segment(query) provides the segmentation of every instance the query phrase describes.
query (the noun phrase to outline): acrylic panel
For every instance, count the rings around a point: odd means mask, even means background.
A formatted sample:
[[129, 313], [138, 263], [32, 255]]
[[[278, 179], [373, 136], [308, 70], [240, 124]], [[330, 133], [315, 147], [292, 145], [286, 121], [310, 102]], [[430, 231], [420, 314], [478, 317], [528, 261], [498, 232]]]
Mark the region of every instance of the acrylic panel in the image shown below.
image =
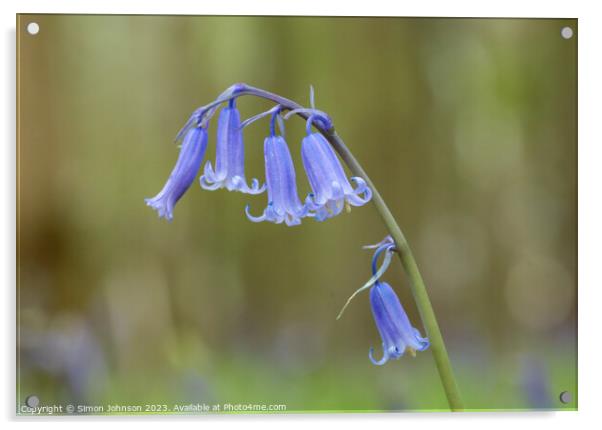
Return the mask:
[[577, 402], [577, 19], [539, 19], [38, 15], [17, 15], [17, 411], [18, 415], [280, 413], [315, 412], [576, 410]]

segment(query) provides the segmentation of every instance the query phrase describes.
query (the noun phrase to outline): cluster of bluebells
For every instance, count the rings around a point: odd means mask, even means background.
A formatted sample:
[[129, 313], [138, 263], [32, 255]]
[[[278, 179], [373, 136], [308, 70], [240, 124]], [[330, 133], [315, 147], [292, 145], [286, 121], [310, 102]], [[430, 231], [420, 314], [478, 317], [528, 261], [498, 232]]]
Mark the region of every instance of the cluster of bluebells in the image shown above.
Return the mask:
[[[222, 94], [217, 100], [195, 111], [176, 138], [182, 142], [179, 156], [175, 166], [162, 190], [153, 198], [146, 199], [147, 204], [158, 212], [159, 216], [171, 221], [175, 204], [191, 186], [200, 170], [207, 146], [209, 123], [219, 108], [224, 105], [219, 114], [216, 137], [216, 163], [206, 162], [200, 181], [201, 187], [207, 190], [225, 189], [253, 195], [267, 191], [267, 204], [261, 215], [253, 215], [248, 205], [245, 210], [248, 219], [254, 222], [268, 221], [279, 224], [284, 223], [289, 226], [300, 224], [303, 218], [309, 217], [322, 221], [340, 214], [345, 207], [365, 205], [373, 195], [363, 178], [352, 177], [350, 182], [333, 148], [322, 134], [312, 130], [317, 124], [327, 129], [332, 126], [328, 116], [314, 107], [312, 94], [311, 109], [295, 109], [281, 104], [242, 123], [235, 103], [242, 94], [243, 86], [235, 85]], [[249, 183], [245, 177], [243, 131], [246, 126], [259, 119], [270, 116], [269, 136], [264, 140], [265, 183], [261, 184], [255, 177]], [[283, 132], [283, 120], [296, 113], [300, 113], [307, 117], [306, 134], [301, 144], [301, 155], [304, 169], [312, 191], [302, 201], [298, 194], [296, 173], [290, 151]], [[276, 130], [277, 121], [280, 126], [280, 134]]]
[[[376, 249], [372, 261], [372, 278], [352, 295], [339, 315], [339, 318], [347, 305], [355, 295], [364, 290], [370, 288], [370, 301], [373, 317], [382, 341], [383, 354], [380, 360], [374, 359], [374, 348], [369, 349], [369, 360], [376, 365], [382, 365], [391, 359], [397, 359], [404, 355], [407, 350], [412, 356], [418, 351], [425, 351], [430, 344], [428, 339], [422, 336], [418, 330], [413, 327], [398, 297], [390, 285], [379, 280], [387, 268], [392, 255], [395, 251], [395, 244], [389, 235], [379, 244], [365, 247]], [[385, 260], [381, 267], [377, 269], [378, 258], [385, 252]]]
[[[208, 128], [212, 118], [221, 107], [218, 119], [215, 163], [207, 161], [200, 177], [201, 188], [208, 190], [224, 189], [254, 195], [267, 191], [267, 205], [261, 214], [253, 216], [247, 204], [245, 211], [248, 219], [254, 222], [268, 221], [276, 224], [299, 225], [303, 218], [310, 217], [321, 222], [341, 213], [343, 209], [366, 204], [372, 198], [372, 192], [364, 180], [358, 177], [348, 178], [334, 150], [326, 138], [314, 129], [331, 130], [333, 125], [327, 114], [315, 109], [312, 90], [310, 108], [302, 108], [283, 98], [242, 84], [238, 84], [229, 88], [211, 103], [196, 110], [178, 134], [176, 141], [181, 141], [181, 150], [175, 166], [163, 188], [155, 197], [146, 199], [146, 203], [158, 212], [159, 216], [171, 221], [176, 203], [191, 186], [200, 171], [208, 144]], [[376, 249], [372, 262], [372, 278], [351, 296], [340, 315], [353, 297], [361, 291], [370, 288], [370, 300], [373, 316], [382, 340], [383, 354], [380, 360], [374, 359], [374, 350], [370, 348], [369, 359], [376, 365], [384, 365], [388, 360], [400, 358], [408, 350], [411, 354], [427, 349], [430, 343], [411, 324], [394, 290], [380, 278], [388, 266], [395, 248], [393, 240], [388, 237], [380, 243], [369, 247]], [[243, 130], [248, 125], [264, 117], [270, 117], [269, 134], [264, 140], [265, 184], [254, 178], [249, 182], [245, 176]], [[306, 119], [306, 134], [301, 143], [301, 158], [311, 191], [302, 201], [298, 195], [296, 172], [289, 147], [284, 137], [284, 120], [296, 113]], [[275, 106], [269, 110], [242, 122], [236, 104], [241, 95], [254, 95], [274, 101]], [[378, 258], [384, 253], [385, 257], [382, 266], [377, 270]]]

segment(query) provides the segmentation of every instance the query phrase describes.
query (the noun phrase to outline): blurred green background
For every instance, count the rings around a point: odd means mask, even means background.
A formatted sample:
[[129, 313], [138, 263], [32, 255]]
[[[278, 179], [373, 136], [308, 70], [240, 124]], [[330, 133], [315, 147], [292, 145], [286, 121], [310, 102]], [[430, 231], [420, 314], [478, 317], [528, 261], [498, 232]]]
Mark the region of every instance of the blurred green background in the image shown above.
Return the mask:
[[[439, 410], [448, 407], [430, 351], [377, 367], [368, 362], [368, 347], [381, 347], [366, 293], [353, 302], [340, 322], [334, 319], [347, 297], [370, 277], [370, 252], [360, 246], [380, 241], [387, 233], [371, 204], [322, 223], [308, 220], [298, 227], [248, 222], [243, 213], [247, 203], [255, 215], [265, 206], [265, 197], [201, 189], [196, 182], [176, 207], [172, 225], [160, 219], [142, 200], [155, 195], [162, 187], [178, 155], [172, 139], [194, 108], [209, 102], [234, 82], [246, 82], [308, 105], [309, 84], [315, 86], [317, 107], [331, 114], [337, 130], [379, 188], [412, 245], [432, 298], [467, 409], [576, 408], [577, 171], [576, 38], [561, 38], [562, 27], [578, 28], [576, 19], [475, 19], [20, 15], [18, 21], [19, 106], [18, 189], [18, 403], [33, 393], [44, 403], [131, 404], [187, 402], [284, 404], [291, 411]], [[269, 130], [265, 120], [245, 129], [247, 177], [263, 177], [263, 140]], [[413, 323], [424, 333], [402, 269], [396, 259], [384, 278], [395, 288]], [[295, 119], [287, 122], [287, 137], [296, 165], [300, 194], [308, 190], [299, 155], [304, 123]], [[244, 98], [238, 104], [244, 119], [270, 107], [266, 101]], [[31, 20], [40, 23], [40, 33], [32, 37], [24, 29]], [[215, 122], [206, 158], [213, 161]], [[573, 395], [566, 406], [557, 397], [565, 389]]]

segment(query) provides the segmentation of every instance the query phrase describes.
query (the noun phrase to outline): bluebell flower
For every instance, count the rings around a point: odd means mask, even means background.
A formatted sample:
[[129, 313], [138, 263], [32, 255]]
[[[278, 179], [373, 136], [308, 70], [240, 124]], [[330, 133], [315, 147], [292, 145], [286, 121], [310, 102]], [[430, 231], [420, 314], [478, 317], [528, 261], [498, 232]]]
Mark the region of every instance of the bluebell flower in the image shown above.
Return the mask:
[[416, 351], [425, 351], [429, 346], [429, 342], [427, 338], [422, 337], [419, 331], [411, 325], [410, 321], [393, 289], [386, 283], [377, 281], [371, 289], [370, 294], [370, 300], [373, 316], [382, 340], [383, 354], [382, 358], [378, 361], [373, 358], [373, 348], [370, 348], [369, 357], [373, 364], [378, 365], [383, 365], [390, 359], [397, 359], [403, 355], [407, 348], [413, 356]]
[[313, 215], [306, 204], [302, 204], [297, 194], [296, 177], [294, 166], [287, 143], [283, 137], [275, 134], [274, 122], [278, 112], [276, 111], [272, 118], [270, 136], [265, 139], [264, 144], [265, 171], [268, 199], [268, 203], [262, 215], [258, 217], [252, 216], [249, 211], [249, 205], [245, 209], [247, 217], [254, 222], [269, 221], [275, 223], [280, 223], [284, 222], [289, 226], [300, 224], [303, 217]]
[[319, 133], [310, 133], [311, 121], [311, 116], [308, 122], [307, 136], [303, 139], [301, 151], [303, 164], [311, 187], [313, 191], [308, 200], [309, 208], [316, 213], [315, 217], [319, 222], [340, 214], [345, 206], [349, 210], [350, 206], [362, 206], [372, 198], [372, 192], [363, 179], [358, 177], [350, 178], [357, 185], [354, 190], [347, 178], [343, 168], [333, 149], [323, 135]]
[[193, 182], [200, 168], [201, 163], [203, 159], [207, 145], [207, 130], [203, 127], [193, 127], [188, 130], [184, 136], [177, 162], [162, 190], [153, 198], [144, 199], [147, 204], [158, 212], [159, 216], [171, 221], [173, 218], [173, 210], [176, 203], [188, 189]]
[[218, 121], [216, 149], [215, 171], [210, 161], [205, 164], [204, 174], [200, 179], [200, 183], [203, 188], [209, 190], [214, 190], [225, 187], [228, 191], [238, 191], [250, 194], [259, 194], [265, 190], [265, 184], [261, 187], [258, 180], [254, 178], [250, 187], [247, 184], [244, 171], [244, 148], [240, 115], [235, 105], [235, 99], [231, 99], [226, 107], [221, 110]]
[[[430, 344], [428, 338], [423, 338], [418, 330], [412, 326], [396, 294], [388, 284], [379, 280], [387, 269], [396, 250], [396, 246], [391, 236], [387, 236], [384, 240], [377, 244], [364, 247], [370, 249], [376, 248], [372, 261], [372, 278], [352, 294], [345, 304], [337, 317], [338, 320], [353, 298], [361, 292], [370, 288], [370, 300], [373, 316], [382, 340], [383, 356], [379, 361], [373, 358], [374, 351], [372, 347], [369, 351], [369, 359], [376, 365], [382, 365], [391, 359], [399, 359], [407, 350], [414, 356], [416, 351], [423, 351], [428, 348]], [[384, 252], [385, 256], [381, 267], [377, 268], [378, 257]]]

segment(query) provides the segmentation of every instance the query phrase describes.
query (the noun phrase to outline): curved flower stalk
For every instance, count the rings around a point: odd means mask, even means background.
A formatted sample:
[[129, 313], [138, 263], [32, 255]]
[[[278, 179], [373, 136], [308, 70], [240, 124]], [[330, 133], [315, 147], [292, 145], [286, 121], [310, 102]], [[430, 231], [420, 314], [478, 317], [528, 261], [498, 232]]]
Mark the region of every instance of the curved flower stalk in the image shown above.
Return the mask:
[[207, 146], [207, 130], [202, 127], [195, 127], [189, 129], [183, 139], [179, 156], [175, 166], [162, 190], [155, 197], [145, 199], [146, 204], [158, 212], [159, 216], [170, 221], [173, 219], [173, 210], [177, 202], [192, 184], [201, 165]]
[[367, 203], [372, 197], [372, 192], [363, 179], [359, 177], [351, 178], [358, 186], [354, 189], [348, 181], [342, 166], [330, 144], [319, 132], [311, 133], [312, 116], [307, 121], [307, 134], [302, 143], [301, 154], [306, 173], [313, 192], [309, 199], [310, 209], [316, 212], [315, 220], [322, 221], [340, 214], [344, 206], [350, 212], [350, 206], [361, 206]]
[[[411, 325], [410, 321], [398, 297], [388, 283], [379, 280], [389, 266], [392, 255], [396, 249], [392, 237], [388, 236], [378, 244], [365, 247], [366, 248], [376, 248], [372, 261], [372, 278], [349, 298], [336, 319], [340, 318], [343, 312], [352, 299], [360, 292], [370, 287], [370, 300], [373, 317], [382, 340], [383, 356], [379, 361], [373, 357], [374, 351], [371, 347], [369, 351], [369, 360], [376, 365], [382, 365], [391, 359], [397, 359], [404, 355], [407, 349], [414, 357], [416, 351], [424, 351], [430, 346], [429, 340], [421, 335], [419, 331]], [[385, 251], [385, 258], [381, 267], [377, 269], [378, 258]]]
[[[315, 109], [312, 88], [310, 108], [306, 108], [293, 101], [279, 95], [238, 82], [227, 89], [214, 101], [195, 110], [177, 135], [176, 141], [183, 139], [190, 144], [189, 140], [201, 143], [189, 156], [184, 144], [177, 164], [163, 190], [155, 198], [146, 200], [149, 205], [159, 211], [159, 215], [171, 220], [173, 207], [192, 182], [189, 173], [194, 177], [203, 158], [206, 142], [206, 128], [221, 105], [227, 103], [233, 107], [233, 100], [246, 96], [258, 97], [271, 102], [275, 105], [270, 136], [265, 140], [266, 182], [268, 193], [268, 205], [261, 217], [252, 217], [246, 207], [247, 216], [254, 221], [269, 221], [291, 225], [299, 224], [304, 216], [308, 216], [323, 220], [340, 211], [342, 198], [345, 204], [353, 205], [352, 200], [361, 205], [371, 199], [390, 235], [383, 264], [369, 282], [350, 297], [349, 301], [359, 292], [372, 287], [372, 309], [383, 313], [374, 313], [379, 331], [389, 337], [383, 343], [387, 360], [406, 350], [420, 350], [425, 347], [425, 339], [416, 334], [415, 339], [411, 338], [410, 324], [391, 325], [393, 321], [399, 321], [403, 309], [388, 289], [386, 284], [377, 282], [391, 260], [393, 246], [410, 281], [410, 287], [428, 337], [433, 356], [451, 411], [463, 410], [462, 401], [448, 354], [427, 290], [408, 242], [387, 205], [369, 177], [335, 130], [331, 118], [324, 112]], [[294, 169], [288, 148], [282, 136], [276, 136], [274, 132], [274, 117], [287, 110], [285, 117], [296, 115], [311, 123], [317, 132], [313, 137], [308, 125], [308, 143], [303, 151], [308, 177], [313, 175], [314, 193], [302, 205], [297, 195]], [[344, 174], [330, 172], [331, 177], [336, 177], [338, 186], [324, 176], [316, 177], [314, 172], [328, 165], [330, 169], [338, 164], [322, 148], [325, 140], [338, 155], [354, 176], [362, 181], [355, 180], [357, 187], [353, 189]], [[206, 185], [214, 184], [222, 180], [213, 180], [206, 175]], [[195, 130], [202, 135], [194, 139], [188, 135]], [[228, 166], [227, 177], [236, 177]], [[216, 165], [215, 171], [207, 171], [217, 176], [220, 170]], [[237, 183], [232, 180], [230, 185], [235, 189]], [[341, 184], [349, 184], [349, 189]], [[263, 114], [253, 118], [267, 116]], [[391, 344], [397, 349], [391, 350]], [[254, 190], [253, 183], [249, 189]]]
[[205, 164], [204, 174], [200, 179], [200, 183], [203, 188], [209, 190], [214, 190], [225, 187], [228, 191], [237, 191], [250, 194], [259, 194], [265, 190], [265, 184], [260, 187], [258, 179], [253, 178], [251, 186], [247, 185], [244, 170], [244, 148], [240, 115], [235, 103], [235, 99], [231, 99], [226, 107], [222, 109], [218, 121], [216, 149], [215, 171], [210, 161]]

